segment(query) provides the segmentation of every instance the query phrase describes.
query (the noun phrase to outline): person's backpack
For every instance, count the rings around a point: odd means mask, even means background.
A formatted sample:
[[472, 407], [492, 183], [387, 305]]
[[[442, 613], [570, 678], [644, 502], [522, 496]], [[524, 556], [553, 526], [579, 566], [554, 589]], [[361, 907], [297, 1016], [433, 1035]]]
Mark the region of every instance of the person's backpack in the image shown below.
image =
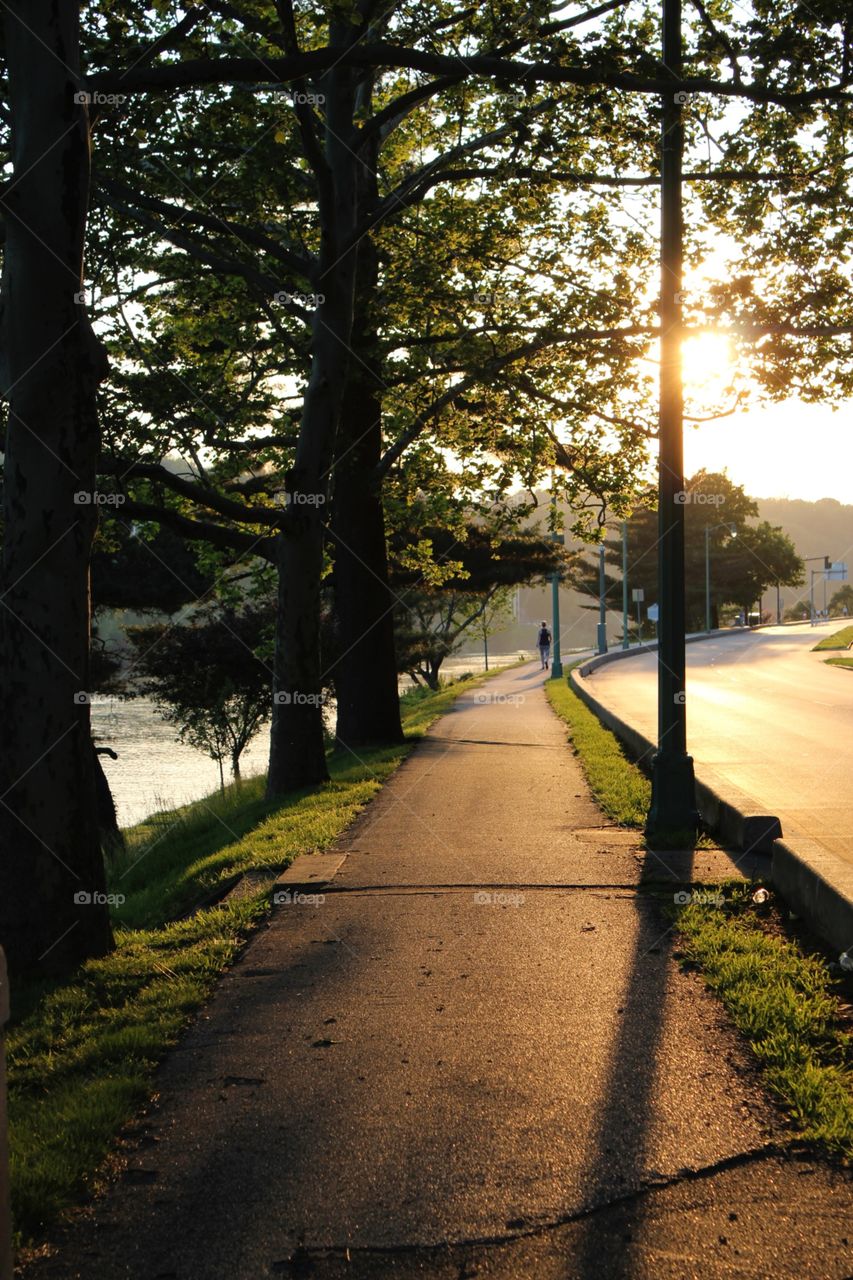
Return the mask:
[[546, 628], [541, 628], [539, 633], [538, 642], [538, 646], [551, 645], [551, 636], [550, 631]]

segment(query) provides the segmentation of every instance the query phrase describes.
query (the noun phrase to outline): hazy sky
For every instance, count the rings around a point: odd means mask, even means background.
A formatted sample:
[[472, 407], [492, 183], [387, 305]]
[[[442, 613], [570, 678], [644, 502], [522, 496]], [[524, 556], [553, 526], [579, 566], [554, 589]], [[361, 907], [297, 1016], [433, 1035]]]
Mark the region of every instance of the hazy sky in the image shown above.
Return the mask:
[[688, 476], [701, 467], [711, 470], [727, 470], [732, 480], [741, 485], [753, 497], [787, 497], [814, 500], [830, 496], [843, 503], [853, 503], [853, 402], [834, 411], [827, 406], [788, 401], [782, 404], [750, 409], [719, 421], [685, 428], [685, 471]]

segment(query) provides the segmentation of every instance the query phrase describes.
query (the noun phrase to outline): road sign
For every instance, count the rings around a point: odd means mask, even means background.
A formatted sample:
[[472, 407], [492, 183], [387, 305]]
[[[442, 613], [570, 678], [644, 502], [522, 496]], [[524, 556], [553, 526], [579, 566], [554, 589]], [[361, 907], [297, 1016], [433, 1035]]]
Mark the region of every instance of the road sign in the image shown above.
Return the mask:
[[659, 606], [656, 602], [648, 606], [646, 613], [649, 621], [655, 623], [659, 622]]
[[635, 603], [644, 601], [644, 588], [634, 588], [632, 591], [632, 599]]
[[827, 580], [831, 580], [848, 581], [848, 567], [846, 562], [833, 562], [825, 572], [825, 576]]

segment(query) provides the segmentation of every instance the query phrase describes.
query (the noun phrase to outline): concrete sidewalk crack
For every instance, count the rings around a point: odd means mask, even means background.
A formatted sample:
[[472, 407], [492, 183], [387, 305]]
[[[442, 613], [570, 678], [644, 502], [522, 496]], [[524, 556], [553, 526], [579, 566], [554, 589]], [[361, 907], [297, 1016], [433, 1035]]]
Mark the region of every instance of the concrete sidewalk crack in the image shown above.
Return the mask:
[[707, 1180], [727, 1171], [769, 1159], [814, 1158], [816, 1153], [802, 1143], [792, 1142], [788, 1144], [769, 1143], [722, 1158], [710, 1164], [696, 1168], [686, 1168], [673, 1175], [663, 1175], [646, 1179], [628, 1191], [549, 1220], [520, 1226], [515, 1230], [490, 1235], [465, 1237], [433, 1243], [407, 1243], [376, 1245], [308, 1245], [301, 1243], [288, 1260], [272, 1265], [291, 1267], [310, 1258], [360, 1256], [408, 1256], [444, 1254], [460, 1249], [498, 1247], [524, 1240], [539, 1238], [574, 1223], [585, 1221], [619, 1206], [629, 1204], [653, 1192], [670, 1189], [680, 1185]]

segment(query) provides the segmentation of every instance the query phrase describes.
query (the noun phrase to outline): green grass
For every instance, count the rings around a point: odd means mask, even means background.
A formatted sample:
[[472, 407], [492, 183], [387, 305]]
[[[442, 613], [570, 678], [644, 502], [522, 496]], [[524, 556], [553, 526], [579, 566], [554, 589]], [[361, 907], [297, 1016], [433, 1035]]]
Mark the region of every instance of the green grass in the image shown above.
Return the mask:
[[[842, 1030], [841, 1009], [826, 962], [820, 957], [806, 954], [797, 943], [767, 925], [772, 906], [755, 906], [752, 896], [757, 886], [735, 881], [723, 885], [694, 887], [703, 891], [723, 893], [724, 907], [695, 903], [669, 908], [682, 938], [682, 957], [696, 964], [708, 986], [718, 995], [736, 1028], [746, 1037], [762, 1067], [766, 1087], [786, 1109], [803, 1139], [822, 1142], [832, 1151], [853, 1158], [853, 1037]], [[625, 825], [642, 826], [650, 799], [650, 784], [636, 765], [627, 758], [620, 744], [564, 682], [547, 682], [545, 690], [553, 708], [569, 726], [569, 737], [599, 804], [610, 818]]]
[[566, 681], [552, 680], [545, 683], [546, 695], [553, 709], [568, 724], [570, 741], [579, 759], [594, 796], [608, 817], [621, 825], [643, 827], [649, 806], [651, 791], [650, 782], [635, 763], [630, 761], [615, 736], [607, 730], [571, 689]]
[[814, 646], [812, 651], [841, 650], [850, 648], [853, 643], [853, 625], [850, 625], [822, 639]]
[[[116, 949], [108, 956], [88, 962], [68, 981], [14, 988], [13, 1022], [7, 1039], [13, 1211], [18, 1245], [43, 1235], [64, 1211], [91, 1189], [119, 1130], [150, 1095], [153, 1070], [212, 991], [222, 973], [269, 910], [268, 883], [300, 853], [326, 849], [375, 794], [433, 720], [445, 712], [463, 689], [487, 676], [430, 691], [415, 690], [401, 699], [407, 742], [361, 754], [330, 755], [331, 781], [310, 791], [295, 792], [276, 802], [264, 800], [262, 778], [252, 779], [178, 809], [156, 814], [126, 832], [128, 851], [110, 870], [110, 891], [126, 898], [115, 910]], [[259, 873], [259, 884], [241, 900], [202, 908], [182, 919], [201, 899], [215, 893], [241, 872]]]
[[853, 657], [833, 657], [825, 660], [826, 664], [849, 669], [853, 669]]
[[833, 1152], [853, 1157], [853, 1036], [840, 1028], [838, 1000], [832, 990], [832, 979], [822, 958], [804, 954], [796, 942], [768, 929], [760, 914], [770, 908], [753, 906], [754, 887], [736, 882], [719, 887], [725, 898], [724, 908], [689, 903], [676, 913], [685, 958], [697, 964], [708, 986], [718, 994], [736, 1027], [744, 1034], [762, 1065], [765, 1084], [788, 1111], [803, 1138], [823, 1143]]

